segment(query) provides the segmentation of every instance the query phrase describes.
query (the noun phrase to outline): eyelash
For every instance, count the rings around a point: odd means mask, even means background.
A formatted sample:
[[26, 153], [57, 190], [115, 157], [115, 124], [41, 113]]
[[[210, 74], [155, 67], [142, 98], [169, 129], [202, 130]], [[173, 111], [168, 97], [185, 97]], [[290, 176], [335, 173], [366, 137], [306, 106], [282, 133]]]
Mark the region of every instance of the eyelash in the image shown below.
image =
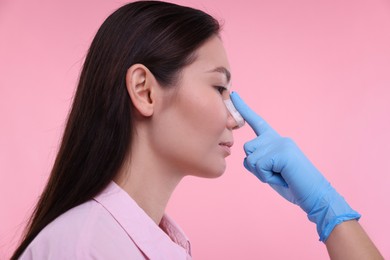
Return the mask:
[[216, 86], [217, 89], [220, 94], [222, 94], [225, 90], [226, 92], [227, 88], [222, 86]]

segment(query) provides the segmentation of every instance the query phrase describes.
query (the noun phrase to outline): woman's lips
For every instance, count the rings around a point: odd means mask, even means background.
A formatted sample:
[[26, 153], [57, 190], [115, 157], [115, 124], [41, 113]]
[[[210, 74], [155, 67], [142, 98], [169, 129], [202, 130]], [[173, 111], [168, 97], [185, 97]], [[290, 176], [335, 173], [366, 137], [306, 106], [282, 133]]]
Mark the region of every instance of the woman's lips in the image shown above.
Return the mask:
[[231, 150], [230, 148], [233, 144], [233, 142], [223, 142], [219, 144], [222, 149], [228, 154], [226, 155], [230, 155], [231, 154]]

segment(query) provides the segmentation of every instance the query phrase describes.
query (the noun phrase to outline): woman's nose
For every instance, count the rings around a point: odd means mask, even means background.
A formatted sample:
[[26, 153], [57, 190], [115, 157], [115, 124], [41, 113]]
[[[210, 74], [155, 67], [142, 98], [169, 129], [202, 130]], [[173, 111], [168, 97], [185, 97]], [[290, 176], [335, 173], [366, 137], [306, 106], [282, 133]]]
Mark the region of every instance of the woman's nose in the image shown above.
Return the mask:
[[241, 115], [239, 113], [235, 108], [230, 98], [229, 98], [225, 100], [224, 101], [228, 111], [228, 115], [227, 126], [229, 129], [237, 129], [243, 126], [245, 122]]
[[233, 116], [229, 113], [231, 112], [228, 112], [228, 118], [227, 125], [228, 129], [230, 129], [235, 130], [239, 128], [239, 127]]

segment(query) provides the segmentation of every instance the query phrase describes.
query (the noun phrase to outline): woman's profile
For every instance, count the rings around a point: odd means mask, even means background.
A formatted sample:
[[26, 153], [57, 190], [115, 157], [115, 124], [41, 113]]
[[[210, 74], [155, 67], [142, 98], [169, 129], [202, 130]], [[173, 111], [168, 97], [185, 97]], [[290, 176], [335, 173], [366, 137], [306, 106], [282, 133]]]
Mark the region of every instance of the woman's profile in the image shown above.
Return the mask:
[[221, 177], [226, 168], [225, 158], [230, 155], [230, 148], [233, 144], [233, 132], [240, 127], [225, 101], [231, 99], [235, 107], [258, 136], [245, 145], [245, 168], [276, 190], [283, 197], [301, 207], [316, 225], [320, 240], [326, 244], [331, 257], [340, 258], [362, 256], [380, 259], [380, 254], [358, 223], [360, 214], [351, 208], [315, 167], [307, 159], [292, 140], [282, 137], [244, 103], [237, 93], [230, 93], [230, 66], [220, 35], [220, 26], [217, 20], [203, 11], [174, 4], [156, 1], [140, 1], [127, 4], [117, 10], [105, 20], [93, 40], [86, 57], [60, 147], [48, 182], [31, 218], [25, 235], [11, 259], [191, 259], [191, 245], [184, 231], [164, 212], [171, 194], [183, 178], [188, 175], [209, 178]]

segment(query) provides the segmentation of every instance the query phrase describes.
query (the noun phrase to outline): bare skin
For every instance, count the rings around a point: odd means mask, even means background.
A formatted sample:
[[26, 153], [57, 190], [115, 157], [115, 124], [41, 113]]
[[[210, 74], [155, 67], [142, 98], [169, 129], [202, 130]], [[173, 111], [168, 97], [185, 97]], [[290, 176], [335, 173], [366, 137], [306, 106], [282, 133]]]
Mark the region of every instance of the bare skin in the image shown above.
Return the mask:
[[337, 225], [329, 236], [325, 244], [327, 248], [330, 258], [335, 260], [342, 259], [357, 259], [361, 260], [366, 259], [374, 260], [375, 259], [384, 259], [378, 250], [360, 225], [356, 220], [350, 220]]

